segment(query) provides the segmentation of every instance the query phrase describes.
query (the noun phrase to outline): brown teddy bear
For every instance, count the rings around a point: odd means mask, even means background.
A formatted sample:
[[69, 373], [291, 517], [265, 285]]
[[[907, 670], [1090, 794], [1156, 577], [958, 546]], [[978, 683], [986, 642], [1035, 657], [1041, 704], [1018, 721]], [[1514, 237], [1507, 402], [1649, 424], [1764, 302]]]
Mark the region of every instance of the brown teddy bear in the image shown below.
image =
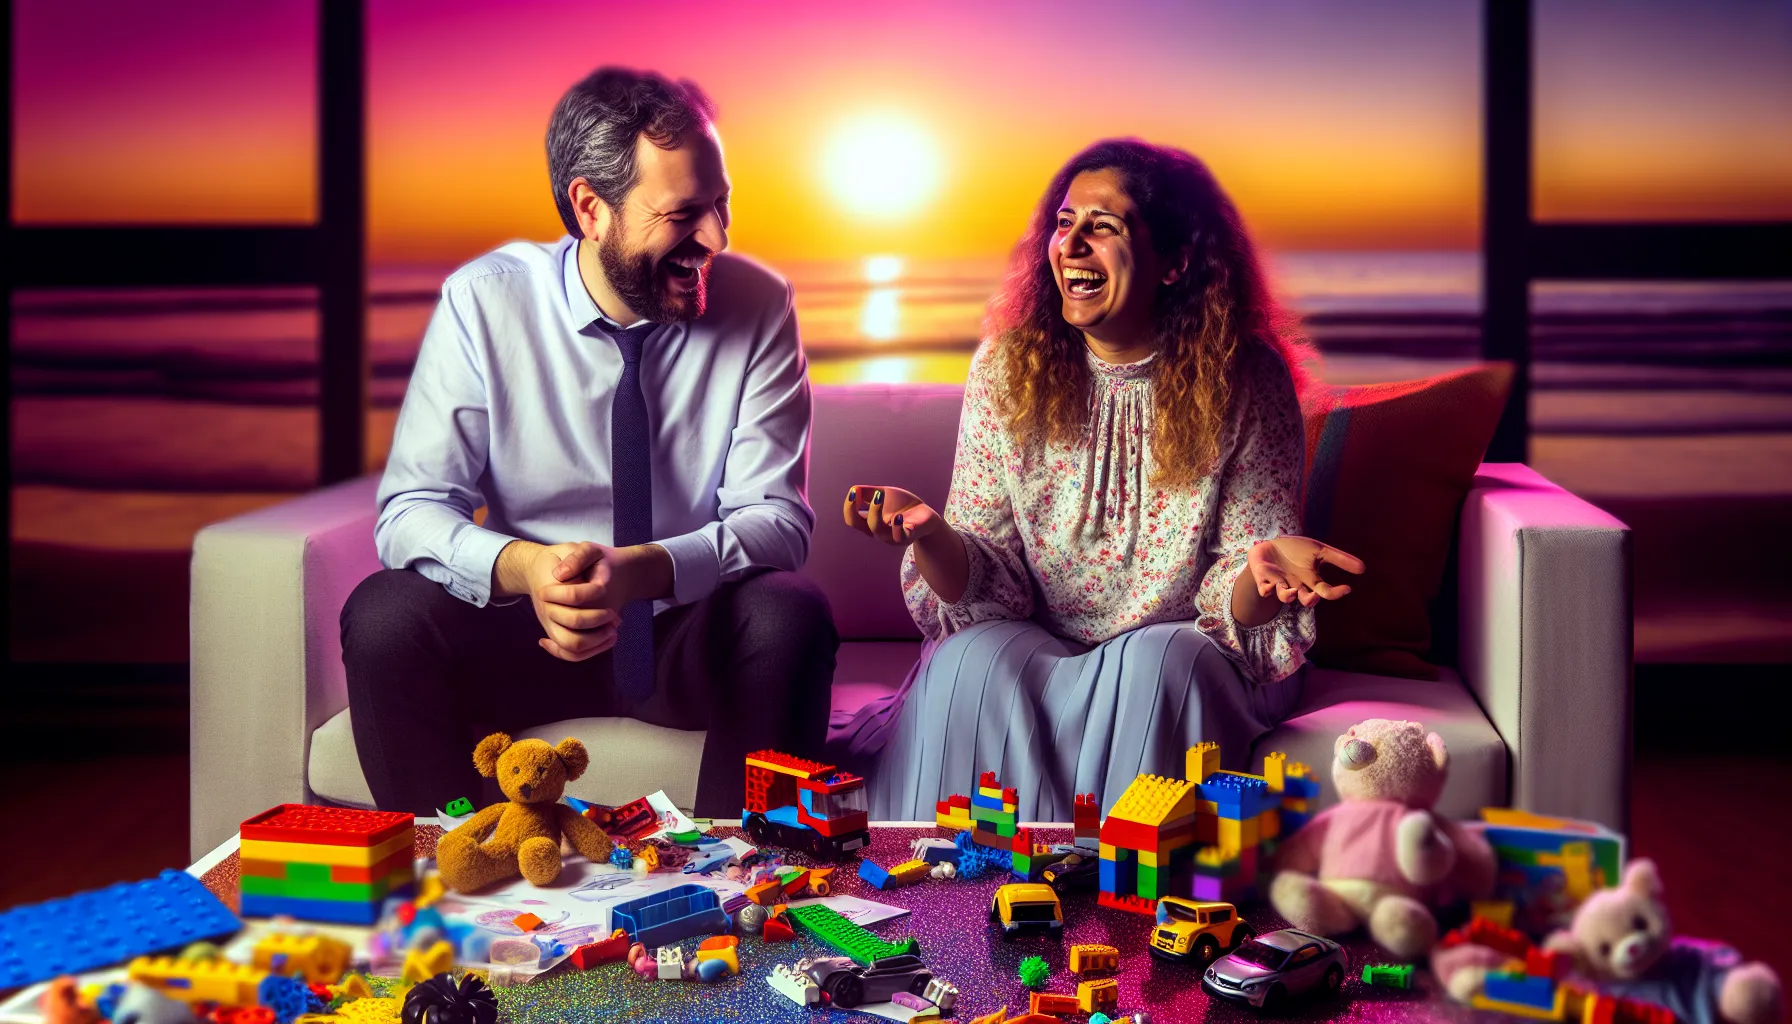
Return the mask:
[[555, 747], [535, 738], [513, 743], [509, 735], [496, 732], [482, 740], [473, 751], [473, 762], [482, 776], [495, 777], [509, 802], [488, 806], [438, 840], [436, 857], [443, 884], [456, 891], [469, 892], [519, 875], [536, 885], [550, 885], [561, 874], [561, 839], [566, 838], [577, 852], [593, 862], [606, 861], [613, 847], [608, 837], [593, 823], [559, 802], [567, 782], [579, 778], [588, 766], [588, 753], [580, 741], [568, 737]]
[[1496, 879], [1496, 860], [1486, 838], [1432, 812], [1448, 775], [1448, 754], [1442, 738], [1416, 722], [1375, 719], [1358, 723], [1336, 741], [1332, 775], [1341, 803], [1318, 814], [1281, 843], [1269, 898], [1274, 908], [1296, 928], [1326, 936], [1342, 935], [1364, 924], [1375, 941], [1400, 959], [1415, 959], [1430, 951], [1438, 931], [1431, 907], [1490, 895]]
[[1772, 1024], [1784, 1018], [1783, 991], [1773, 969], [1759, 962], [1744, 963], [1733, 947], [1672, 936], [1670, 922], [1662, 901], [1663, 888], [1655, 864], [1646, 858], [1630, 862], [1618, 887], [1592, 892], [1577, 909], [1570, 928], [1551, 934], [1544, 946], [1573, 956], [1578, 971], [1608, 994], [1668, 1007], [1682, 1024]]

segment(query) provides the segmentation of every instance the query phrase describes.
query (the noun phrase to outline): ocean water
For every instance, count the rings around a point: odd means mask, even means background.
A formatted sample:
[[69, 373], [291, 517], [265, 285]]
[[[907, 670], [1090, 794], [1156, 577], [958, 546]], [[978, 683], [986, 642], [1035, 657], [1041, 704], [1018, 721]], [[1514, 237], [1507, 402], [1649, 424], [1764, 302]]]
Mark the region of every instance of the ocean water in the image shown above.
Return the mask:
[[[317, 317], [313, 295], [305, 289], [34, 291], [14, 295], [12, 360], [12, 483], [88, 488], [230, 492], [294, 490], [315, 479]], [[1759, 432], [1792, 434], [1792, 283], [1623, 283], [1538, 286], [1534, 294], [1535, 430], [1540, 433], [1609, 436]], [[1287, 253], [1271, 260], [1279, 296], [1297, 314], [1322, 358], [1321, 376], [1337, 384], [1407, 379], [1474, 362], [1479, 352], [1478, 256], [1472, 253]], [[882, 256], [862, 261], [780, 266], [795, 285], [801, 333], [817, 384], [962, 382], [1003, 268], [999, 260], [912, 261]], [[374, 267], [368, 315], [371, 386], [367, 462], [380, 464], [421, 337], [449, 267]]]

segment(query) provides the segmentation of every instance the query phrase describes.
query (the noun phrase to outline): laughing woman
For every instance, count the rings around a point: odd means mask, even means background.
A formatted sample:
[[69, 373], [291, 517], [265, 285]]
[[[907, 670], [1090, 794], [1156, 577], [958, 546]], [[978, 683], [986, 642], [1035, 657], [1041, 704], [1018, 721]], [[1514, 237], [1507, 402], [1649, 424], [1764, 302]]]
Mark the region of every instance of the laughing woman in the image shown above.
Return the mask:
[[1305, 651], [1314, 640], [1314, 604], [1350, 592], [1319, 578], [1321, 562], [1359, 574], [1359, 559], [1298, 534], [1304, 446], [1292, 355], [1240, 216], [1202, 163], [1186, 153], [1133, 140], [1108, 140], [1077, 154], [1053, 179], [1021, 243], [968, 376], [951, 488], [943, 512], [892, 484], [857, 484], [846, 499], [845, 522], [881, 541], [906, 546], [901, 581], [911, 613], [929, 641], [872, 778], [871, 813], [877, 819], [930, 819], [936, 801], [991, 769], [1019, 791], [1021, 820], [1070, 820], [1073, 794], [1093, 792], [1109, 807], [1138, 772], [1180, 775], [1187, 746], [1217, 739], [1226, 768], [1243, 768], [1255, 740], [1287, 716], [1299, 697]]

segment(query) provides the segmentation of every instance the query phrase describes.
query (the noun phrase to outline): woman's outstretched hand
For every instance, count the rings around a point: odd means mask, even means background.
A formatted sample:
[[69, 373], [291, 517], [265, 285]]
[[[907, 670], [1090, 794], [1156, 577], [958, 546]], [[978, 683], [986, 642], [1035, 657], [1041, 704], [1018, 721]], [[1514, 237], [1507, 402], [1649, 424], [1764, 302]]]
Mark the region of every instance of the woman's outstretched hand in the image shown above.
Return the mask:
[[1349, 594], [1352, 588], [1345, 584], [1328, 584], [1319, 577], [1320, 564], [1331, 564], [1353, 574], [1362, 574], [1367, 568], [1361, 559], [1311, 538], [1288, 535], [1256, 543], [1249, 551], [1247, 570], [1260, 598], [1275, 597], [1282, 605], [1297, 600], [1304, 606], [1311, 607], [1321, 599], [1336, 600]]
[[849, 489], [843, 511], [847, 525], [876, 539], [899, 546], [906, 546], [937, 531], [943, 525], [937, 512], [908, 490], [884, 485], [856, 485]]

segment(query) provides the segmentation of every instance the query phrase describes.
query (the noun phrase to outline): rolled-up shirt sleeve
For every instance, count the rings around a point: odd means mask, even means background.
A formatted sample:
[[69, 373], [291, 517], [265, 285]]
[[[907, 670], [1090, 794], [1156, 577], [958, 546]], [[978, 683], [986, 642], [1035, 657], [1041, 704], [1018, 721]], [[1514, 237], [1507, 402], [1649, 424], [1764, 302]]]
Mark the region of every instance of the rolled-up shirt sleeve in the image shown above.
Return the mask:
[[1262, 684], [1277, 681], [1298, 670], [1315, 638], [1316, 609], [1292, 601], [1267, 622], [1251, 628], [1238, 623], [1232, 615], [1231, 600], [1236, 578], [1247, 569], [1249, 549], [1261, 540], [1301, 533], [1299, 501], [1304, 470], [1305, 444], [1300, 409], [1290, 373], [1275, 355], [1254, 351], [1245, 360], [1246, 387], [1238, 390], [1233, 400], [1241, 404], [1236, 439], [1220, 485], [1216, 526], [1207, 551], [1215, 558], [1204, 575], [1197, 595], [1198, 627], [1253, 680]]
[[939, 639], [979, 621], [1020, 620], [1030, 617], [1034, 607], [1033, 585], [1008, 488], [1005, 466], [1009, 432], [994, 402], [992, 356], [986, 343], [974, 358], [967, 381], [950, 491], [942, 514], [964, 543], [968, 573], [965, 589], [956, 602], [942, 600], [920, 573], [912, 545], [903, 555], [901, 578], [905, 599], [915, 623], [928, 640]]
[[719, 586], [760, 568], [795, 571], [806, 561], [815, 517], [806, 499], [808, 439], [814, 410], [791, 291], [787, 285], [784, 309], [763, 343], [757, 347], [747, 372], [717, 496], [717, 520], [689, 532], [656, 541], [671, 556], [674, 576], [673, 604], [686, 604], [707, 596]]
[[374, 530], [380, 562], [389, 568], [409, 568], [442, 584], [457, 597], [478, 607], [491, 603], [492, 570], [499, 552], [514, 538], [476, 525], [473, 513], [485, 502], [479, 488], [488, 456], [489, 420], [485, 367], [468, 331], [460, 304], [468, 301], [459, 284], [448, 282], [424, 336], [396, 426], [387, 465], [378, 490], [379, 516]]

